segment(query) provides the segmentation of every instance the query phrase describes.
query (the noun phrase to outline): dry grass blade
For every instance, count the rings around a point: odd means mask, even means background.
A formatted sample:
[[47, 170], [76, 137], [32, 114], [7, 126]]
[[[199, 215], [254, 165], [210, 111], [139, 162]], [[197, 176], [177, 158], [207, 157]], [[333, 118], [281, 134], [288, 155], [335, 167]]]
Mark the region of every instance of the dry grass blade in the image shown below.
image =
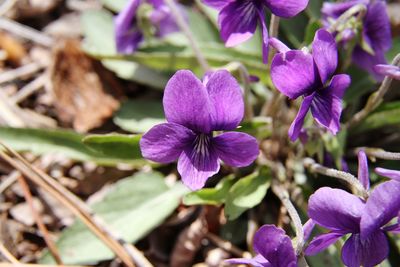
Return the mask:
[[0, 262], [0, 267], [87, 267], [85, 266], [67, 265], [47, 265], [35, 264], [19, 263], [21, 262], [12, 263]]
[[0, 75], [0, 83], [12, 82], [13, 81], [19, 78], [32, 75], [44, 68], [45, 66], [43, 63], [39, 62], [33, 62], [22, 66], [18, 68], [3, 72]]
[[54, 40], [50, 37], [44, 34], [43, 33], [32, 28], [14, 21], [6, 18], [0, 18], [0, 28], [7, 31], [32, 41], [38, 44], [42, 45], [46, 47], [52, 47], [54, 44]]
[[41, 217], [36, 210], [33, 202], [32, 195], [29, 189], [29, 187], [27, 183], [22, 175], [18, 175], [18, 181], [23, 191], [24, 195], [25, 198], [28, 203], [29, 206], [32, 214], [37, 225], [42, 234], [46, 244], [50, 252], [55, 260], [57, 264], [63, 264], [59, 253], [58, 250], [53, 241], [49, 235], [49, 233]]
[[8, 250], [3, 244], [4, 243], [0, 243], [0, 253], [9, 261], [14, 264], [18, 264], [19, 262]]
[[[127, 266], [132, 267], [136, 264], [141, 267], [149, 267], [153, 265], [143, 256], [141, 252], [134, 247], [115, 235], [104, 222], [102, 219], [94, 215], [90, 208], [82, 201], [65, 188], [55, 180], [40, 170], [34, 167], [15, 151], [0, 142], [0, 145], [4, 147], [6, 152], [0, 150], [0, 156], [11, 165], [18, 170], [33, 182], [45, 190], [69, 209], [78, 217], [82, 220], [85, 225], [109, 247]], [[10, 157], [7, 153], [11, 154], [14, 158]]]

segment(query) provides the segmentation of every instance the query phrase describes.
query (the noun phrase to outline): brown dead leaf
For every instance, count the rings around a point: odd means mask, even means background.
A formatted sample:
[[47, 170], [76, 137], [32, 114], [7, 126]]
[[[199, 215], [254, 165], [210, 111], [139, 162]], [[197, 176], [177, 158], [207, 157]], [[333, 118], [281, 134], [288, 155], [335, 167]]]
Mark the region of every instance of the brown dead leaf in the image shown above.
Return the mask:
[[50, 75], [55, 101], [55, 106], [60, 120], [67, 125], [72, 124], [74, 129], [80, 132], [86, 132], [91, 129], [101, 126], [104, 121], [110, 117], [119, 106], [119, 102], [111, 95], [106, 92], [106, 85], [101, 81], [103, 80], [102, 73], [98, 71], [98, 66], [96, 62], [87, 56], [81, 51], [79, 41], [73, 40], [66, 40], [56, 47], [54, 53], [54, 60], [51, 69]]
[[8, 34], [2, 31], [0, 31], [0, 48], [4, 50], [6, 52], [6, 56], [7, 60], [15, 66], [20, 66], [24, 58], [26, 58], [27, 53], [25, 48], [21, 42], [15, 38]]

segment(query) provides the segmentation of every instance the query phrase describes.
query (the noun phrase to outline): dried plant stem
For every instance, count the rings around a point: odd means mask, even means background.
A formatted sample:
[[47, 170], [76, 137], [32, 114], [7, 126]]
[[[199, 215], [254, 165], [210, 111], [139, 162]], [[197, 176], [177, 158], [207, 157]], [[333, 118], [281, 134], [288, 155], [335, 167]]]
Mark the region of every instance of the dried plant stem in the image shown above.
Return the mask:
[[14, 21], [6, 18], [0, 18], [0, 29], [10, 32], [24, 38], [46, 47], [52, 47], [54, 44], [54, 40], [50, 37], [44, 34], [43, 33], [32, 28]]
[[4, 192], [12, 185], [18, 180], [18, 176], [21, 174], [17, 171], [14, 171], [9, 175], [1, 182], [0, 187], [0, 194], [2, 194]]
[[20, 103], [21, 102], [25, 99], [27, 98], [38, 90], [44, 87], [46, 82], [45, 75], [41, 75], [20, 89], [16, 94], [11, 97], [11, 100], [16, 104]]
[[32, 75], [37, 72], [44, 68], [44, 64], [40, 62], [33, 62], [31, 63], [30, 63], [15, 69], [3, 72], [0, 75], [0, 84], [2, 83], [11, 82], [15, 80], [24, 76]]
[[17, 263], [10, 263], [0, 262], [0, 267], [85, 267], [87, 266], [67, 265], [52, 265], [32, 264], [16, 262]]
[[304, 256], [300, 256], [298, 259], [298, 267], [307, 267], [309, 266]]
[[0, 7], [0, 17], [5, 15], [9, 10], [11, 10], [17, 1], [18, 0], [7, 0], [3, 1], [3, 2]]
[[174, 1], [175, 0], [165, 0], [165, 2], [171, 10], [172, 16], [174, 16], [177, 24], [180, 29], [185, 35], [190, 43], [190, 44], [197, 59], [204, 72], [206, 72], [210, 70], [210, 68], [205, 57], [204, 56], [196, 42], [192, 32], [191, 31], [185, 19], [179, 10], [179, 9]]
[[296, 235], [296, 254], [299, 255], [301, 254], [303, 249], [304, 243], [304, 233], [302, 223], [299, 215], [297, 211], [291, 201], [290, 202], [289, 194], [286, 189], [285, 189], [281, 186], [277, 184], [273, 184], [272, 187], [273, 192], [276, 194], [281, 201], [284, 206], [287, 210], [290, 217], [295, 227]]
[[18, 264], [19, 262], [3, 244], [3, 243], [0, 242], [0, 253], [10, 262], [14, 264]]
[[210, 232], [206, 234], [206, 238], [219, 247], [229, 252], [238, 257], [243, 257], [247, 258], [252, 256], [251, 255], [249, 252], [242, 251], [242, 250], [238, 248], [230, 242], [222, 239], [218, 236]]
[[44, 223], [43, 222], [42, 218], [37, 212], [34, 206], [32, 195], [29, 189], [29, 187], [23, 176], [19, 175], [18, 177], [18, 181], [21, 187], [24, 194], [24, 196], [30, 208], [32, 214], [37, 225], [43, 236], [45, 242], [49, 250], [57, 264], [62, 265], [63, 263], [62, 261], [58, 250], [50, 236], [48, 231]]
[[389, 152], [379, 148], [368, 148], [364, 147], [366, 148], [359, 148], [355, 151], [357, 152], [360, 150], [364, 150], [365, 152], [369, 157], [382, 159], [389, 160], [400, 160], [400, 153], [393, 152]]
[[330, 168], [325, 167], [317, 163], [312, 159], [311, 158], [307, 158], [303, 160], [303, 164], [310, 172], [317, 173], [332, 177], [337, 178], [346, 182], [352, 186], [354, 186], [354, 187], [361, 196], [366, 199], [368, 197], [368, 193], [360, 182], [356, 177], [349, 173]]
[[[272, 13], [269, 28], [269, 36], [270, 38], [278, 36], [280, 20], [280, 17], [277, 16], [273, 14]], [[269, 64], [271, 64], [272, 59], [276, 51], [274, 48], [270, 48], [269, 52], [268, 59]]]
[[[383, 98], [389, 89], [393, 79], [391, 77], [387, 76], [386, 76], [383, 81], [379, 89], [374, 93], [370, 96], [364, 108], [353, 116], [353, 118], [345, 125], [349, 128], [357, 124], [365, 118], [368, 114], [376, 109], [380, 104], [383, 100]], [[392, 65], [399, 66], [400, 66], [400, 54], [399, 54], [392, 60]]]
[[18, 170], [33, 182], [45, 190], [69, 209], [87, 225], [89, 229], [105, 243], [127, 266], [131, 267], [135, 266], [135, 262], [139, 267], [150, 267], [152, 265], [143, 255], [140, 251], [136, 249], [133, 245], [129, 244], [114, 234], [101, 218], [95, 215], [87, 205], [55, 180], [40, 170], [31, 165], [21, 156], [15, 151], [0, 143], [4, 147], [7, 152], [15, 157], [15, 159], [11, 157], [3, 151], [0, 150], [0, 156], [11, 165]]

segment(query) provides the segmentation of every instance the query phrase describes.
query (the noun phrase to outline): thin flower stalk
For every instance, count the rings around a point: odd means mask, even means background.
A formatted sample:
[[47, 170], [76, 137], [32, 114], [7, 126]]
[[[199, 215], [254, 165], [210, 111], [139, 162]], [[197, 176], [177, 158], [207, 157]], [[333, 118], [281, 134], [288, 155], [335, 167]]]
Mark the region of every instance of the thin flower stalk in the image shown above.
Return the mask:
[[[384, 97], [388, 91], [393, 80], [393, 77], [389, 76], [386, 76], [383, 81], [380, 87], [376, 92], [371, 95], [366, 104], [364, 108], [353, 116], [353, 117], [346, 125], [347, 128], [351, 128], [359, 123], [365, 118], [373, 111], [382, 103]], [[392, 65], [396, 66], [400, 66], [400, 54], [399, 54], [392, 60]]]
[[352, 185], [363, 198], [368, 198], [368, 193], [365, 189], [364, 187], [356, 177], [349, 173], [330, 168], [328, 168], [317, 163], [312, 159], [311, 158], [307, 158], [303, 160], [303, 164], [310, 172], [322, 174], [328, 176], [335, 178], [337, 178], [346, 182], [350, 185]]
[[355, 151], [364, 150], [367, 155], [372, 158], [376, 158], [388, 160], [400, 160], [400, 153], [393, 152], [389, 152], [379, 148], [374, 148], [362, 147], [364, 148], [359, 148]]
[[202, 68], [204, 72], [210, 71], [210, 67], [206, 59], [198, 45], [185, 19], [173, 0], [165, 0], [165, 2], [169, 7], [171, 10], [172, 15], [175, 17], [176, 22], [178, 26], [185, 35], [187, 38], [191, 46], [199, 64]]
[[272, 188], [273, 191], [278, 197], [281, 201], [284, 206], [287, 210], [290, 217], [295, 227], [296, 237], [296, 255], [300, 255], [303, 249], [304, 243], [304, 232], [300, 217], [296, 209], [290, 200], [289, 195], [289, 193], [282, 186], [278, 185], [273, 185]]

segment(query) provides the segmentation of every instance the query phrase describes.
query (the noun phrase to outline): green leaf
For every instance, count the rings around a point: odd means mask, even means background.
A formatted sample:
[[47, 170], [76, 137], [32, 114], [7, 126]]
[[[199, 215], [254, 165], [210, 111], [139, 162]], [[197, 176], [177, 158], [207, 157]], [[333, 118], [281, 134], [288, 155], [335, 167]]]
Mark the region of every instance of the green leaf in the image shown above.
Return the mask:
[[154, 70], [139, 64], [131, 61], [119, 60], [101, 60], [102, 64], [108, 69], [116, 73], [117, 76], [123, 79], [128, 80], [134, 81], [141, 84], [147, 85], [151, 87], [156, 89], [163, 90], [168, 80], [168, 75]]
[[141, 135], [133, 135], [111, 134], [104, 135], [88, 135], [82, 140], [84, 144], [95, 151], [100, 153], [108, 157], [123, 159], [129, 160], [135, 158], [141, 158], [141, 153], [139, 145], [139, 142], [141, 138]]
[[307, 26], [304, 39], [304, 43], [309, 44], [311, 44], [314, 38], [316, 31], [322, 27], [321, 23], [317, 20], [313, 20], [309, 22]]
[[[85, 49], [99, 53], [116, 54], [115, 42], [114, 40], [113, 17], [111, 13], [104, 10], [91, 10], [83, 13], [81, 17], [81, 22], [85, 38], [84, 45]], [[121, 78], [134, 81], [139, 83], [148, 85], [155, 88], [163, 89], [168, 79], [167, 75], [144, 66], [132, 61], [109, 59], [111, 60], [102, 60], [102, 64], [107, 68], [116, 73]]]
[[385, 126], [400, 126], [400, 100], [395, 102], [385, 103], [381, 105], [378, 109], [369, 115], [365, 120], [361, 122], [358, 126], [351, 129], [352, 133], [358, 133], [384, 127]]
[[[170, 188], [166, 185], [162, 176], [158, 173], [139, 173], [124, 179], [116, 183], [113, 189], [108, 192], [103, 200], [92, 206], [94, 213], [105, 221], [115, 233], [126, 241], [132, 243], [136, 242], [145, 236], [152, 230], [163, 222], [176, 208], [179, 204], [181, 197], [189, 191], [183, 184], [179, 183]], [[114, 257], [113, 253], [94, 235], [89, 230], [82, 222], [78, 221], [63, 231], [57, 243], [58, 249], [65, 264], [90, 264], [109, 259]], [[45, 253], [41, 259], [41, 263], [46, 264], [54, 264], [53, 260], [49, 253]]]
[[117, 13], [121, 11], [126, 5], [128, 2], [128, 0], [101, 0], [101, 2], [104, 6], [113, 11]]
[[305, 29], [307, 28], [308, 20], [309, 20], [306, 14], [305, 15], [304, 12], [297, 15], [297, 16], [290, 19], [282, 20], [280, 22], [280, 26], [288, 41], [292, 42], [292, 46], [288, 45], [289, 47], [300, 48], [300, 47], [303, 43], [303, 38], [305, 35]]
[[259, 171], [242, 178], [230, 188], [228, 195], [226, 199], [225, 208], [225, 215], [229, 220], [233, 220], [240, 216], [244, 212], [249, 209], [259, 204], [265, 196], [267, 191], [270, 186], [270, 181], [271, 177], [269, 171]]
[[[116, 53], [113, 35], [112, 16], [108, 11], [88, 11], [83, 14], [82, 19], [84, 27], [85, 36], [84, 49], [88, 54], [101, 60], [117, 60], [135, 63], [156, 70], [164, 72], [173, 72], [179, 69], [189, 69], [201, 75], [202, 71], [198, 63], [194, 52], [188, 47], [181, 47], [186, 44], [181, 42], [173, 42], [174, 45], [169, 44], [160, 45], [160, 42], [150, 42], [145, 45], [138, 51], [131, 55], [119, 55]], [[206, 35], [202, 35], [197, 38], [208, 41], [199, 43], [200, 48], [209, 63], [212, 67], [221, 67], [233, 61], [241, 61], [247, 67], [250, 74], [258, 76], [264, 81], [268, 78], [265, 75], [267, 68], [262, 62], [259, 51], [253, 52], [247, 52], [226, 48], [223, 43], [209, 41], [214, 38], [212, 33]], [[154, 76], [148, 75], [146, 82], [150, 84], [157, 80], [160, 73], [155, 71]], [[145, 78], [140, 75], [132, 79]], [[206, 27], [213, 27], [211, 24]], [[123, 66], [119, 69], [123, 70]]]
[[165, 122], [163, 108], [161, 101], [145, 100], [130, 100], [123, 103], [120, 108], [118, 112], [115, 114], [113, 119], [115, 124], [116, 124], [124, 130], [138, 133], [142, 133], [146, 132], [155, 125]]
[[183, 202], [186, 205], [219, 205], [224, 203], [226, 199], [229, 190], [234, 183], [234, 176], [231, 175], [223, 178], [217, 185], [215, 188], [207, 188], [192, 192], [188, 194], [184, 197]]
[[197, 12], [192, 9], [186, 8], [186, 11], [188, 16], [189, 22], [189, 26], [192, 33], [197, 42], [203, 43], [214, 42], [220, 42], [219, 32], [218, 31], [213, 24], [206, 19], [205, 18], [201, 13]]
[[130, 146], [135, 152], [131, 154], [133, 156], [128, 158], [125, 154], [121, 159], [120, 155], [112, 154], [107, 154], [94, 150], [83, 143], [82, 140], [85, 136], [74, 132], [63, 130], [50, 130], [26, 128], [16, 128], [0, 127], [0, 141], [4, 142], [5, 144], [18, 151], [30, 151], [35, 154], [60, 153], [64, 156], [80, 161], [91, 161], [105, 165], [115, 165], [119, 163], [124, 163], [136, 166], [140, 166], [145, 162], [138, 153], [139, 149], [138, 143], [132, 144]]

